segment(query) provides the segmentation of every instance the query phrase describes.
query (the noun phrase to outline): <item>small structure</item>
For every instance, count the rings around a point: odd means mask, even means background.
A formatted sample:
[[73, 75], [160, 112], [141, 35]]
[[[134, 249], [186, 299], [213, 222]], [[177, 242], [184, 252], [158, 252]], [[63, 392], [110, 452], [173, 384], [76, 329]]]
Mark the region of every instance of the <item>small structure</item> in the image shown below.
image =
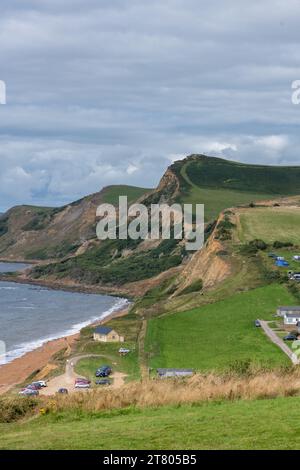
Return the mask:
[[172, 378], [185, 377], [192, 376], [194, 372], [193, 369], [188, 369], [168, 368], [158, 368], [157, 371], [158, 376], [162, 379], [167, 378]]
[[286, 260], [282, 259], [278, 259], [275, 261], [275, 265], [278, 267], [288, 267], [289, 265], [289, 264]]
[[294, 325], [298, 326], [298, 324], [300, 321], [300, 313], [289, 313], [284, 315], [284, 324], [287, 326]]
[[98, 326], [100, 327], [95, 328], [94, 332], [93, 337], [95, 341], [104, 342], [124, 342], [124, 337], [119, 335], [116, 331], [109, 327], [102, 326]]
[[279, 306], [277, 310], [277, 315], [283, 317], [288, 314], [296, 314], [300, 316], [300, 306]]

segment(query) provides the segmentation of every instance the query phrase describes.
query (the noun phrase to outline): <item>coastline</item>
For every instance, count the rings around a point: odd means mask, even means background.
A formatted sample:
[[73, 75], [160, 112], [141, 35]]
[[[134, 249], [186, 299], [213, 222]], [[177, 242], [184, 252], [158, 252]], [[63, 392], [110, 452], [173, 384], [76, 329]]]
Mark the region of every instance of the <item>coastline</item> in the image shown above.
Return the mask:
[[[5, 393], [15, 386], [23, 382], [31, 375], [35, 372], [39, 374], [39, 379], [43, 379], [43, 373], [49, 372], [51, 370], [50, 366], [47, 368], [52, 357], [66, 347], [69, 351], [79, 337], [80, 333], [79, 331], [78, 333], [48, 341], [38, 348], [34, 349], [6, 364], [0, 365], [0, 395]], [[89, 324], [90, 326], [103, 324], [114, 318], [125, 316], [128, 312], [130, 305], [125, 306], [127, 307], [121, 306], [103, 318]]]
[[118, 289], [118, 288], [110, 286], [104, 286], [84, 285], [69, 281], [65, 281], [65, 282], [48, 279], [40, 279], [36, 280], [26, 276], [26, 274], [21, 274], [17, 276], [13, 275], [4, 274], [0, 273], [0, 281], [6, 282], [10, 282], [18, 284], [26, 284], [33, 285], [55, 290], [59, 290], [69, 292], [74, 292], [90, 294], [99, 294], [125, 298], [130, 301], [133, 300], [134, 296], [129, 294], [127, 290]]

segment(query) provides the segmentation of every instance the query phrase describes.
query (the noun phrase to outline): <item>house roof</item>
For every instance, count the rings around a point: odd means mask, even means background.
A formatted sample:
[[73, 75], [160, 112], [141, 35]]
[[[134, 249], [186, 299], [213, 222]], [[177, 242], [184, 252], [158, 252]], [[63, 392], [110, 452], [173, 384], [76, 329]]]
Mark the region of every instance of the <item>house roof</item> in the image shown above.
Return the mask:
[[300, 312], [300, 306], [280, 306], [278, 309], [281, 311], [287, 311], [287, 310], [291, 311], [295, 311]]
[[179, 373], [193, 373], [193, 369], [177, 368], [158, 368], [157, 370], [158, 374], [162, 375], [168, 373], [168, 372]]
[[289, 315], [289, 313], [285, 315], [287, 318], [300, 318], [300, 312], [298, 313], [290, 313]]
[[106, 335], [110, 333], [112, 330], [112, 328], [102, 326], [98, 326], [100, 327], [95, 328], [94, 332], [102, 335]]

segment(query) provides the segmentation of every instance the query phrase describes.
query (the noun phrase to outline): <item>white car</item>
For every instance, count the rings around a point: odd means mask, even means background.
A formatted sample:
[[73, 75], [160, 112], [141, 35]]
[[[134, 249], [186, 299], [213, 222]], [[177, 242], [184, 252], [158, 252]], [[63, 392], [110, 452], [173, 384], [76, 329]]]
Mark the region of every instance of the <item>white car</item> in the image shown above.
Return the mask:
[[40, 381], [35, 381], [32, 383], [37, 384], [38, 384], [42, 387], [47, 387], [47, 385], [46, 381], [38, 380]]
[[90, 388], [90, 384], [88, 383], [81, 383], [79, 382], [75, 384], [75, 388], [85, 389], [89, 389]]

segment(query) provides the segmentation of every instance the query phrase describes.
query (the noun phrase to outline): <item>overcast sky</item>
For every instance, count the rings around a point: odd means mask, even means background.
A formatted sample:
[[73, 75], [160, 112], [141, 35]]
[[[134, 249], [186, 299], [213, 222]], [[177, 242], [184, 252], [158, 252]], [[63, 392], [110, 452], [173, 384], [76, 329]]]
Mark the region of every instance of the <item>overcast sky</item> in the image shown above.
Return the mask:
[[53, 205], [63, 204], [98, 190], [105, 185], [123, 183], [149, 187], [155, 186], [169, 163], [190, 153], [206, 153], [251, 163], [282, 164], [299, 164], [300, 138], [300, 107], [291, 103], [291, 82], [300, 78], [300, 4], [298, 0], [214, 1], [182, 0], [1, 0], [0, 22], [0, 79], [7, 83], [7, 105], [0, 105], [0, 210], [22, 203]]

